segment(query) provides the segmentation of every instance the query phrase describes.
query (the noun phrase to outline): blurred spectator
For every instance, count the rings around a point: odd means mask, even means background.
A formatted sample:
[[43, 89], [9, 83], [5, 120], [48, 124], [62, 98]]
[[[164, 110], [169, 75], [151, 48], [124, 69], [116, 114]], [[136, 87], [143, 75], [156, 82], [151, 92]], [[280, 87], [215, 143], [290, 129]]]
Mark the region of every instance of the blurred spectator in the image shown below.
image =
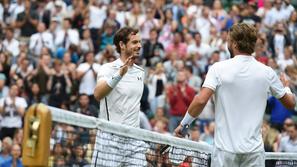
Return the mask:
[[40, 56], [41, 50], [43, 47], [47, 47], [52, 52], [54, 52], [55, 49], [53, 36], [52, 35], [51, 33], [46, 31], [46, 25], [44, 24], [45, 23], [39, 22], [37, 26], [37, 30], [38, 32], [34, 34], [30, 37], [29, 48], [31, 52], [36, 58]]
[[115, 32], [116, 25], [113, 23], [109, 21], [108, 20], [104, 26], [103, 31], [103, 32], [100, 39], [100, 47], [99, 51], [103, 51], [107, 46], [107, 45], [111, 45], [113, 44], [113, 40]]
[[262, 129], [262, 135], [264, 143], [264, 148], [266, 152], [276, 152], [278, 148], [279, 139], [279, 131], [271, 127], [268, 121], [264, 120], [263, 122]]
[[155, 69], [151, 75], [149, 77], [149, 81], [148, 85], [149, 89], [149, 94], [150, 108], [153, 113], [155, 113], [157, 108], [160, 107], [165, 107], [165, 87], [167, 83], [167, 79], [165, 74], [163, 65], [162, 63], [158, 63], [155, 68]]
[[2, 148], [0, 154], [0, 165], [1, 167], [3, 163], [7, 161], [12, 159], [12, 157], [10, 153], [11, 152], [11, 148], [13, 143], [11, 138], [9, 137], [5, 137], [2, 141]]
[[98, 115], [97, 109], [94, 105], [90, 104], [90, 100], [88, 95], [86, 94], [80, 94], [79, 96], [79, 100], [77, 105], [74, 107], [72, 111], [74, 111], [74, 112], [90, 116], [97, 117]]
[[196, 94], [199, 93], [202, 83], [202, 80], [200, 76], [198, 75], [193, 75], [193, 67], [191, 66], [186, 66], [185, 69], [186, 74], [189, 85], [190, 86], [195, 89]]
[[6, 77], [3, 73], [0, 73], [0, 98], [4, 98], [8, 96], [7, 95], [9, 94], [9, 89], [5, 84], [7, 78]]
[[85, 158], [84, 159], [85, 155], [85, 151], [83, 147], [84, 146], [80, 144], [76, 144], [74, 147], [74, 153], [72, 157], [67, 163], [67, 165], [72, 166], [85, 166], [89, 164]]
[[141, 24], [145, 21], [145, 17], [141, 10], [140, 4], [136, 2], [133, 3], [133, 8], [129, 11], [126, 13], [126, 25], [131, 27], [138, 28], [139, 28]]
[[60, 106], [63, 102], [68, 101], [71, 88], [72, 84], [68, 74], [68, 71], [64, 71], [62, 68], [62, 63], [60, 60], [56, 59], [53, 63], [53, 69], [51, 72], [51, 74], [47, 83], [47, 90], [50, 92], [49, 101], [48, 100], [49, 105], [57, 107], [61, 107]]
[[270, 35], [269, 38], [269, 44], [272, 52], [272, 56], [275, 58], [280, 59], [284, 59], [284, 49], [285, 47], [290, 45], [290, 40], [288, 35], [286, 31], [283, 23], [279, 22], [277, 23], [276, 24], [274, 30]]
[[209, 45], [205, 43], [202, 43], [201, 38], [201, 34], [198, 32], [197, 32], [193, 34], [193, 36], [195, 41], [196, 42], [188, 46], [187, 47], [187, 54], [195, 54], [193, 55], [197, 56], [198, 62], [197, 62], [199, 66], [201, 71], [204, 72], [205, 70], [205, 66], [207, 65], [208, 59], [210, 55], [211, 49]]
[[182, 40], [182, 33], [178, 32], [174, 32], [173, 41], [170, 43], [169, 44], [165, 49], [166, 53], [170, 54], [174, 52], [177, 53], [178, 59], [184, 60], [186, 58], [187, 50], [187, 46]]
[[294, 54], [296, 54], [297, 52], [297, 47], [296, 49], [297, 45], [297, 12], [295, 11], [294, 10], [291, 14], [290, 19], [289, 18], [287, 27], [288, 31], [288, 34], [290, 39], [290, 43], [293, 47]]
[[83, 38], [80, 41], [79, 47], [81, 54], [85, 54], [85, 53], [94, 51], [94, 49], [93, 42], [91, 38], [91, 34], [89, 29], [84, 29], [82, 35]]
[[163, 45], [159, 42], [157, 41], [158, 37], [158, 34], [157, 29], [151, 29], [149, 35], [149, 40], [148, 40], [144, 43], [142, 52], [142, 56], [145, 60], [145, 66], [149, 67], [153, 67], [158, 63], [156, 62], [161, 62], [164, 58], [165, 57], [164, 53], [164, 49]]
[[18, 86], [14, 84], [10, 86], [10, 91], [8, 96], [0, 99], [0, 112], [2, 116], [0, 136], [0, 139], [4, 139], [3, 138], [8, 136], [12, 138], [17, 129], [22, 127], [23, 122], [22, 120], [25, 113], [25, 110], [27, 106], [27, 104], [24, 98], [18, 96], [19, 90]]
[[293, 54], [293, 50], [291, 46], [288, 46], [284, 48], [284, 57], [283, 59], [279, 59], [277, 62], [278, 65], [283, 72], [285, 70], [287, 66], [291, 66], [294, 65], [293, 56], [296, 56], [294, 55]]
[[190, 139], [193, 141], [199, 142], [200, 140], [200, 130], [198, 126], [195, 126], [191, 128], [190, 131]]
[[78, 46], [79, 42], [79, 34], [77, 30], [76, 29], [72, 29], [71, 24], [72, 26], [72, 22], [70, 18], [65, 18], [63, 21], [63, 29], [62, 29], [57, 32], [55, 40], [55, 44], [57, 48], [68, 49], [72, 43], [77, 46]]
[[37, 29], [38, 19], [38, 15], [36, 11], [36, 10], [33, 9], [32, 2], [29, 0], [24, 0], [24, 2], [25, 10], [17, 15], [16, 23], [16, 27], [20, 29], [21, 31], [20, 37], [21, 36], [27, 38], [24, 40], [28, 41], [31, 35], [35, 33], [36, 33]]
[[85, 54], [84, 58], [84, 63], [82, 63], [78, 66], [76, 70], [77, 74], [77, 79], [81, 80], [80, 81], [79, 88], [79, 94], [85, 93], [86, 94], [90, 97], [90, 103], [96, 105], [97, 103], [93, 96], [93, 91], [95, 87], [96, 83], [96, 76], [99, 71], [100, 65], [94, 62], [94, 54], [93, 52], [89, 52]]
[[13, 57], [17, 57], [20, 51], [19, 50], [19, 41], [14, 38], [14, 29], [11, 27], [7, 27], [5, 33], [5, 37], [3, 41], [3, 50], [8, 52], [12, 54]]
[[40, 89], [39, 85], [37, 83], [33, 83], [30, 88], [28, 95], [28, 99], [27, 100], [28, 106], [30, 106], [36, 103], [45, 103], [45, 104], [47, 103], [46, 99], [45, 99], [41, 96]]
[[2, 167], [9, 167], [13, 166], [18, 167], [23, 167], [23, 165], [21, 159], [21, 146], [18, 144], [14, 144], [12, 145], [11, 154], [12, 158], [9, 160], [4, 162], [1, 166]]
[[170, 108], [169, 115], [170, 113], [169, 122], [169, 131], [171, 132], [178, 126], [189, 106], [195, 95], [195, 90], [191, 87], [188, 84], [185, 71], [179, 71], [177, 74], [176, 80], [176, 84], [174, 84], [168, 88], [167, 95], [168, 100]]
[[280, 143], [278, 151], [283, 152], [295, 152], [296, 154], [297, 150], [297, 124], [293, 124], [292, 126], [289, 126], [287, 130], [288, 130], [288, 136], [286, 136], [282, 137]]
[[178, 25], [178, 23], [174, 20], [173, 19], [173, 15], [171, 10], [167, 9], [164, 13], [165, 13], [165, 18], [163, 22], [163, 25], [160, 32], [158, 41], [165, 47], [163, 48], [167, 48], [170, 43], [172, 42], [173, 38], [173, 32], [177, 31]]
[[200, 139], [205, 142], [211, 145], [214, 145], [214, 137], [215, 123], [212, 121], [210, 122], [205, 126], [204, 133], [201, 134]]
[[18, 128], [20, 129], [17, 129], [13, 137], [13, 144], [19, 144], [21, 146], [23, 143], [23, 137], [24, 133], [23, 135], [24, 132], [22, 128]]
[[149, 7], [146, 9], [145, 20], [141, 23], [140, 28], [141, 36], [144, 41], [145, 39], [145, 41], [150, 39], [150, 33], [152, 29], [154, 29], [158, 30], [160, 27], [159, 23], [160, 24], [158, 19], [154, 18], [154, 9]]

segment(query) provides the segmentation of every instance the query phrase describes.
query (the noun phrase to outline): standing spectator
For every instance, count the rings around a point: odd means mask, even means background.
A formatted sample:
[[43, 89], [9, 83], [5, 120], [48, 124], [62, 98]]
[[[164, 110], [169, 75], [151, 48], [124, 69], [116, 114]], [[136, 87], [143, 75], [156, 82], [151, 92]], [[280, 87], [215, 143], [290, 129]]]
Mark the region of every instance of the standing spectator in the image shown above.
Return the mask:
[[148, 83], [149, 90], [149, 94], [150, 108], [153, 113], [155, 113], [158, 107], [165, 107], [165, 87], [167, 83], [166, 74], [165, 76], [164, 68], [162, 63], [158, 63], [155, 68], [154, 72], [149, 77], [149, 85]]
[[[194, 26], [195, 30], [194, 32], [199, 31], [199, 32], [201, 35], [201, 39], [202, 43], [208, 43], [210, 39], [210, 30], [211, 26], [215, 26], [216, 22], [216, 20], [210, 15], [210, 11], [209, 7], [205, 6], [202, 10], [202, 14], [201, 17], [196, 18]], [[217, 27], [216, 28], [217, 30]]]
[[54, 47], [54, 40], [52, 34], [46, 31], [46, 26], [44, 23], [40, 22], [39, 22], [37, 26], [37, 30], [38, 32], [32, 35], [30, 38], [29, 48], [31, 52], [34, 56], [35, 57], [39, 57], [41, 52], [41, 50], [43, 47], [47, 47], [52, 52], [53, 52], [55, 48]]
[[11, 151], [12, 159], [9, 160], [5, 162], [0, 166], [2, 167], [23, 167], [23, 165], [21, 159], [21, 146], [18, 144], [13, 144]]
[[284, 59], [284, 49], [285, 47], [290, 45], [290, 40], [288, 35], [286, 31], [283, 23], [279, 22], [275, 25], [274, 31], [270, 34], [269, 39], [269, 47], [271, 48], [272, 54], [273, 57], [279, 59]]
[[[31, 35], [35, 33], [36, 33], [37, 26], [38, 22], [38, 16], [37, 12], [33, 8], [30, 0], [25, 0], [25, 11], [22, 12], [17, 15], [16, 26], [17, 28], [21, 29], [21, 37], [30, 38]], [[30, 39], [26, 39], [27, 42]]]
[[91, 33], [89, 29], [87, 28], [83, 30], [82, 39], [80, 40], [79, 49], [82, 55], [83, 54], [84, 54], [88, 52], [92, 52], [94, 51], [94, 47], [93, 42], [91, 37]]
[[164, 49], [163, 45], [159, 42], [157, 41], [158, 37], [158, 34], [157, 29], [152, 29], [150, 30], [150, 34], [149, 36], [150, 40], [146, 41], [143, 46], [142, 56], [146, 61], [145, 65], [148, 67], [150, 67], [155, 66], [157, 62], [161, 62], [163, 59], [165, 55], [164, 54]]
[[149, 8], [146, 9], [145, 20], [144, 19], [140, 26], [141, 34], [143, 40], [149, 40], [150, 38], [150, 33], [152, 29], [157, 29], [157, 31], [160, 27], [160, 24], [158, 19], [154, 18], [154, 9], [149, 7]]
[[77, 74], [77, 79], [80, 80], [79, 89], [79, 94], [83, 94], [83, 93], [87, 94], [90, 98], [91, 105], [92, 104], [97, 105], [97, 103], [95, 99], [94, 100], [93, 92], [96, 85], [96, 76], [98, 71], [100, 67], [100, 65], [94, 62], [94, 54], [93, 52], [89, 52], [85, 54], [85, 62], [80, 64], [77, 68], [76, 70]]
[[272, 29], [277, 22], [281, 22], [285, 21], [286, 15], [286, 14], [282, 8], [281, 9], [282, 5], [282, 0], [275, 0], [273, 7], [267, 12], [264, 18], [263, 23], [266, 29], [267, 28], [268, 30]]
[[56, 107], [60, 107], [62, 103], [67, 101], [68, 100], [71, 89], [72, 84], [68, 74], [67, 72], [62, 70], [62, 63], [60, 60], [56, 59], [53, 63], [53, 69], [51, 72], [51, 74], [47, 83], [47, 88], [50, 93], [49, 100], [49, 105]]
[[189, 105], [193, 99], [195, 95], [195, 90], [191, 87], [188, 85], [185, 71], [178, 71], [176, 79], [177, 79], [177, 83], [168, 88], [167, 97], [169, 102], [170, 110], [169, 115], [170, 113], [169, 122], [169, 131], [173, 133], [174, 128], [178, 126], [178, 125], [182, 119]]
[[293, 11], [289, 19], [287, 25], [288, 33], [290, 40], [290, 44], [293, 46], [294, 52], [295, 55], [297, 52], [297, 11]]
[[173, 38], [173, 32], [177, 31], [178, 25], [178, 23], [177, 22], [173, 20], [173, 15], [171, 10], [167, 9], [164, 13], [165, 13], [165, 20], [163, 20], [162, 26], [159, 37], [158, 41], [165, 47], [163, 48], [167, 48], [170, 43], [172, 42]]
[[142, 13], [141, 8], [139, 3], [135, 2], [133, 4], [133, 8], [129, 11], [126, 13], [126, 22], [127, 26], [137, 28], [139, 28], [142, 22], [143, 23], [145, 21], [145, 17]]
[[296, 123], [294, 124], [293, 125], [288, 127], [288, 136], [285, 136], [281, 138], [280, 145], [278, 151], [283, 152], [293, 152], [297, 153], [297, 125]]
[[8, 52], [12, 54], [12, 55], [16, 60], [16, 58], [19, 54], [20, 53], [19, 46], [19, 41], [14, 38], [14, 29], [11, 27], [7, 27], [5, 33], [5, 39], [3, 41], [3, 50]]
[[188, 46], [187, 47], [187, 54], [193, 54], [198, 56], [198, 62], [201, 71], [204, 72], [205, 72], [205, 67], [207, 64], [209, 56], [210, 58], [210, 53], [211, 49], [209, 45], [205, 43], [202, 43], [202, 38], [200, 33], [198, 32], [197, 32], [193, 34], [193, 36], [195, 41], [196, 42]]
[[28, 96], [27, 100], [28, 106], [30, 106], [36, 103], [43, 103], [47, 104], [47, 103], [46, 99], [42, 99], [41, 93], [40, 92], [40, 88], [38, 84], [36, 83], [32, 83], [32, 86], [31, 84], [29, 89], [31, 89], [28, 92]]
[[8, 97], [2, 98], [0, 100], [0, 112], [3, 118], [0, 124], [2, 128], [0, 134], [0, 139], [2, 139], [7, 136], [13, 138], [14, 133], [16, 132], [17, 128], [21, 128], [23, 123], [23, 118], [27, 104], [25, 99], [21, 97], [18, 97], [19, 90], [18, 86], [14, 84], [10, 86], [10, 91]]
[[113, 44], [113, 40], [115, 32], [116, 26], [115, 24], [109, 21], [107, 21], [105, 25], [104, 24], [103, 32], [100, 38], [100, 48], [99, 46], [100, 50], [98, 51], [102, 51], [108, 46], [106, 45], [111, 45]]
[[11, 138], [9, 137], [5, 137], [2, 141], [2, 148], [0, 154], [0, 165], [1, 167], [3, 163], [7, 161], [12, 159], [12, 157], [10, 153], [11, 152], [11, 148], [13, 143]]
[[173, 40], [167, 47], [165, 51], [169, 54], [175, 52], [177, 53], [178, 59], [182, 59], [182, 60], [186, 58], [187, 49], [187, 45], [182, 40], [182, 33], [178, 32], [174, 32]]
[[71, 28], [71, 19], [69, 18], [65, 18], [63, 21], [63, 29], [59, 30], [56, 35], [55, 44], [57, 48], [62, 48], [67, 50], [70, 46], [72, 44], [78, 46], [79, 42], [79, 34], [77, 30]]

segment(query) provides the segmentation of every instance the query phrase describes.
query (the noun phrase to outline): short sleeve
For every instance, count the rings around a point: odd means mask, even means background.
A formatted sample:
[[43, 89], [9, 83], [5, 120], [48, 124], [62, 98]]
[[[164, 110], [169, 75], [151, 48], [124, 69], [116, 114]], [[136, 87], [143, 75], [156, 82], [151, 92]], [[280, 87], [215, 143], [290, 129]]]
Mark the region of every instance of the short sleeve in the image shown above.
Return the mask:
[[211, 66], [206, 76], [204, 83], [202, 87], [206, 87], [212, 89], [214, 92], [216, 89], [221, 83], [219, 76], [217, 72], [217, 66], [218, 68], [217, 64], [215, 64]]
[[100, 80], [105, 80], [105, 82], [108, 78], [112, 76], [111, 70], [107, 65], [103, 65], [98, 69], [97, 74], [97, 82]]
[[270, 68], [269, 72], [269, 76], [270, 90], [273, 96], [274, 96], [278, 99], [282, 98], [285, 94], [286, 92], [283, 85], [280, 80], [276, 73]]

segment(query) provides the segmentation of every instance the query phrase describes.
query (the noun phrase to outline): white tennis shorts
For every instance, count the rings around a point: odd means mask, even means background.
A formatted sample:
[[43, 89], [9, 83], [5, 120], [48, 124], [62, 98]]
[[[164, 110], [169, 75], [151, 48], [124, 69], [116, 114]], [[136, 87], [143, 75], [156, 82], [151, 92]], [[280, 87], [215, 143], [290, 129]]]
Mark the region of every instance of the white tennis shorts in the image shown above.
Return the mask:
[[145, 167], [147, 164], [145, 154], [148, 148], [148, 146], [145, 142], [137, 140], [130, 138], [119, 136], [108, 133], [102, 132], [98, 130], [97, 134], [95, 147], [93, 152], [92, 161], [92, 167]]
[[227, 152], [219, 149], [215, 147], [212, 155], [211, 158], [211, 167], [265, 167], [265, 154], [264, 150], [260, 152], [250, 153], [246, 153], [240, 154]]

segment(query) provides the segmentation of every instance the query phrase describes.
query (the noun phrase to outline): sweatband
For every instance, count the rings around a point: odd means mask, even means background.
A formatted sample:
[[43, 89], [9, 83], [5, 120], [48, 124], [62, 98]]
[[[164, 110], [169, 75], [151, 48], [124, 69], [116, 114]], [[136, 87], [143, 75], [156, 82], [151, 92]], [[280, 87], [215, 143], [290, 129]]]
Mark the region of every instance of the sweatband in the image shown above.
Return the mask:
[[285, 87], [285, 89], [286, 93], [291, 94], [293, 94], [290, 88], [289, 87]]
[[116, 72], [112, 77], [106, 80], [107, 84], [112, 88], [115, 88], [116, 86], [122, 78], [122, 76], [118, 73], [120, 72]]
[[182, 127], [183, 126], [191, 124], [196, 118], [191, 116], [188, 112], [189, 111], [187, 111], [182, 121], [181, 122]]

